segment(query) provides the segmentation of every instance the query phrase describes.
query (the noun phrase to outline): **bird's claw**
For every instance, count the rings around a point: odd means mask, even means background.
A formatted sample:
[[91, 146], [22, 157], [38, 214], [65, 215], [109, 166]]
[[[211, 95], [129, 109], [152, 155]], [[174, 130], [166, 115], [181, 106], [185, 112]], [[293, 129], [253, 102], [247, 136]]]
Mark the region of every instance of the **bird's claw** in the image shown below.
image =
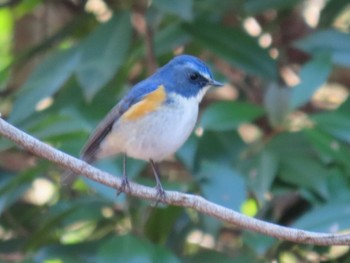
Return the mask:
[[125, 190], [130, 190], [130, 186], [128, 178], [124, 176], [122, 179], [121, 187], [120, 188], [117, 192], [117, 196], [118, 196], [122, 193], [127, 191]]
[[160, 202], [164, 203], [166, 199], [166, 194], [163, 188], [160, 184], [157, 184], [155, 188], [157, 192], [156, 197], [157, 195], [157, 199], [156, 202], [152, 204], [155, 207], [157, 207], [159, 203]]

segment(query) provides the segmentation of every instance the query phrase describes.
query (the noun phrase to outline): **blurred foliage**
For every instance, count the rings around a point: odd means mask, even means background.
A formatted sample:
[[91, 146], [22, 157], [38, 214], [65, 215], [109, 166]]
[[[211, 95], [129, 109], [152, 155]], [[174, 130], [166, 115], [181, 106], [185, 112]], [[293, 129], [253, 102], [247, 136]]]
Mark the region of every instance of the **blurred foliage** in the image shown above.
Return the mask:
[[[86, 1], [60, 0], [37, 0], [0, 1], [0, 112], [8, 121], [51, 145], [76, 156], [93, 128], [133, 84], [147, 77], [155, 63], [162, 65], [180, 51], [201, 57], [210, 65], [217, 78], [228, 83], [223, 88], [212, 91], [201, 105], [201, 114], [196, 131], [176, 155], [177, 160], [163, 162], [160, 166], [164, 188], [202, 195], [214, 202], [264, 220], [312, 231], [337, 232], [350, 230], [350, 200], [350, 102], [348, 98], [350, 87], [350, 6], [347, 0], [292, 1], [288, 0], [250, 1], [180, 0], [130, 1], [126, 0]], [[171, 206], [152, 207], [149, 202], [121, 195], [117, 197], [114, 190], [81, 178], [69, 190], [60, 185], [62, 170], [19, 149], [9, 141], [0, 138], [0, 262], [9, 262], [264, 262], [350, 262], [350, 253], [347, 247], [324, 248], [294, 244], [243, 230], [190, 210]], [[148, 185], [154, 184], [150, 168], [142, 161], [130, 160], [127, 165], [131, 180]], [[120, 177], [121, 159], [99, 161], [95, 165]]]

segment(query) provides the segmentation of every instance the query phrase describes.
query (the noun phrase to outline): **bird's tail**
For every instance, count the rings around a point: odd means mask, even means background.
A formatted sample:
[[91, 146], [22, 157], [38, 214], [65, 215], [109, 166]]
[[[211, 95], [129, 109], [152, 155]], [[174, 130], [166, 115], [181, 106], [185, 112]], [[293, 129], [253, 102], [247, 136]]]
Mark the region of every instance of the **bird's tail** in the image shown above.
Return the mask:
[[[70, 170], [66, 170], [62, 173], [61, 180], [61, 185], [65, 186], [66, 187], [70, 187], [79, 176], [79, 175], [74, 172]], [[82, 160], [86, 162], [87, 163], [91, 164], [96, 159], [92, 158], [88, 159], [83, 157], [82, 155]]]

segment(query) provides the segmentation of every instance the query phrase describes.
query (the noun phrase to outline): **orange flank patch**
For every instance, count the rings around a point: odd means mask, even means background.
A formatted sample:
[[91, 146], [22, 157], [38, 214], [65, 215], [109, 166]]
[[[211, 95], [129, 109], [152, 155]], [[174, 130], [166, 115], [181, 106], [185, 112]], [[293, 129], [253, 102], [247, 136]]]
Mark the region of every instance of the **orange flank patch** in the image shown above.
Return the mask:
[[165, 101], [166, 97], [165, 89], [163, 85], [160, 85], [156, 90], [152, 92], [147, 95], [139, 102], [130, 107], [123, 115], [122, 118], [124, 120], [135, 120], [144, 116], [154, 111]]

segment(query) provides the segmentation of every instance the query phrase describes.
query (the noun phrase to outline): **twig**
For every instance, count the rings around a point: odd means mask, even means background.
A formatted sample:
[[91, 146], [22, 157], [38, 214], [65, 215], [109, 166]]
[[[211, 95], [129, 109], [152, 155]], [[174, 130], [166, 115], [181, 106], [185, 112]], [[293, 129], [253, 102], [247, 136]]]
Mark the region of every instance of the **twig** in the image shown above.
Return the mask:
[[147, 20], [148, 1], [136, 1], [134, 4], [132, 20], [135, 29], [144, 39], [145, 51], [148, 74], [149, 75], [153, 74], [156, 70], [158, 68], [155, 54], [154, 45], [153, 25]]
[[149, 75], [153, 74], [156, 70], [157, 68], [157, 64], [154, 51], [153, 38], [153, 31], [150, 25], [146, 23], [148, 22], [147, 21], [145, 18], [146, 24], [146, 29], [145, 40], [147, 59], [147, 67], [149, 71]]
[[[214, 217], [222, 221], [241, 227], [241, 228], [265, 234], [279, 239], [292, 241], [297, 243], [301, 243], [326, 246], [331, 245], [350, 245], [350, 234], [331, 234], [310, 232], [292, 228], [285, 227], [255, 219], [226, 208], [211, 202], [199, 196], [171, 191], [166, 191], [166, 198], [164, 202], [170, 205], [174, 205], [191, 208], [197, 211]], [[27, 134], [8, 123], [0, 117], [0, 133], [4, 136], [22, 147], [38, 156], [51, 161], [56, 164], [105, 185], [119, 190], [122, 184], [121, 179], [100, 170], [82, 161], [64, 153], [42, 142]], [[130, 189], [126, 194], [148, 200], [157, 201], [158, 197], [155, 189], [130, 182]]]

